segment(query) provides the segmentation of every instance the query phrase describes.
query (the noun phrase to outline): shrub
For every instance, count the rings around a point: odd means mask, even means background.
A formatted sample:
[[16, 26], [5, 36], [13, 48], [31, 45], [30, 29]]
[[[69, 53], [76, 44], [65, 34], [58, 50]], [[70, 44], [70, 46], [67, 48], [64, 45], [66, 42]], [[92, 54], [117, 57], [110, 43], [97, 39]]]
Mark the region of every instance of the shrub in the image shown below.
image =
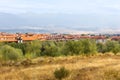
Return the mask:
[[57, 80], [62, 80], [64, 78], [68, 77], [70, 73], [69, 70], [65, 69], [65, 67], [61, 67], [60, 69], [56, 69], [54, 73], [55, 78], [59, 79]]
[[82, 41], [70, 41], [66, 42], [66, 43], [64, 47], [64, 53], [63, 51], [64, 55], [75, 55], [76, 53], [76, 55], [80, 54], [82, 49], [81, 42]]
[[114, 42], [114, 47], [112, 51], [115, 55], [116, 54], [120, 52], [120, 44], [118, 42]]
[[42, 45], [41, 55], [44, 56], [52, 56], [53, 57], [62, 55], [60, 53], [60, 47], [53, 42], [47, 42]]
[[96, 43], [94, 40], [86, 39], [82, 40], [81, 39], [82, 47], [82, 53], [86, 54], [84, 55], [95, 54], [97, 52], [97, 48]]
[[22, 58], [23, 54], [21, 50], [20, 49], [16, 49], [10, 46], [6, 45], [5, 45], [1, 47], [0, 50], [0, 55], [1, 59], [5, 61], [10, 60], [17, 60]]
[[37, 40], [27, 43], [26, 42], [25, 55], [26, 56], [30, 58], [32, 58], [39, 57], [41, 52], [41, 42]]
[[64, 50], [65, 52], [64, 51], [65, 55], [72, 55], [85, 54], [83, 55], [93, 54], [97, 52], [97, 48], [96, 44], [94, 40], [84, 39], [83, 40], [75, 41], [70, 41], [66, 42]]
[[97, 43], [97, 51], [100, 53], [105, 53], [107, 48], [105, 44], [101, 43]]
[[24, 56], [25, 54], [26, 43], [17, 43], [13, 42], [11, 43], [6, 43], [6, 44], [15, 48], [21, 49], [23, 53]]
[[107, 51], [105, 52], [114, 52], [112, 53], [116, 54], [120, 52], [120, 46], [119, 42], [115, 41], [108, 41], [108, 43], [107, 41], [105, 45], [107, 46], [107, 50], [106, 48]]

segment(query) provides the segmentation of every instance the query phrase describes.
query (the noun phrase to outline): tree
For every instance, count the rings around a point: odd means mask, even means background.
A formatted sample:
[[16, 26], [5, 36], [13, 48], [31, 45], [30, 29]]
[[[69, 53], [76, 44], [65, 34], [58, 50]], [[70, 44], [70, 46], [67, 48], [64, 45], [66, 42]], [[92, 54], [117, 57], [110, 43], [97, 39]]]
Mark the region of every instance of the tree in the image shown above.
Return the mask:
[[21, 49], [23, 53], [23, 55], [25, 55], [25, 51], [26, 45], [25, 43], [17, 43], [13, 42], [11, 43], [7, 43], [7, 45], [9, 45], [15, 48]]
[[23, 56], [23, 54], [21, 50], [19, 49], [14, 48], [8, 45], [5, 45], [1, 47], [0, 50], [0, 55], [3, 61], [4, 59], [4, 61], [11, 60], [18, 60], [22, 58]]
[[114, 42], [114, 46], [112, 50], [113, 53], [116, 54], [119, 52], [120, 52], [120, 44], [118, 42]]
[[105, 44], [101, 43], [97, 43], [97, 51], [101, 53], [105, 53], [107, 48]]
[[97, 48], [96, 44], [94, 40], [86, 39], [82, 40], [81, 39], [82, 45], [82, 53], [87, 54], [85, 55], [89, 54], [93, 54], [97, 52]]
[[72, 55], [76, 54], [77, 55], [81, 53], [82, 46], [81, 45], [81, 41], [70, 41], [66, 42], [66, 43], [64, 47], [64, 52], [62, 52], [66, 55]]
[[106, 45], [107, 49], [105, 50], [108, 52], [112, 52], [112, 51], [115, 46], [113, 41], [107, 41], [105, 45]]
[[96, 44], [94, 40], [84, 39], [83, 40], [75, 41], [70, 41], [66, 42], [64, 49], [64, 54], [67, 55], [74, 55], [83, 54], [88, 55], [89, 54], [93, 54], [97, 52], [97, 49]]
[[56, 46], [56, 43], [51, 41], [52, 42], [47, 42], [43, 43], [42, 48], [42, 50], [41, 55], [46, 56], [52, 56], [53, 57], [61, 55], [60, 52], [60, 48], [57, 44]]
[[37, 40], [34, 41], [26, 43], [25, 54], [26, 52], [25, 56], [28, 58], [33, 58], [39, 56], [40, 56], [41, 50], [41, 46], [42, 48], [41, 42]]
[[115, 41], [108, 41], [106, 44], [107, 48], [107, 52], [112, 52], [116, 54], [119, 52], [120, 52], [120, 46], [119, 42]]

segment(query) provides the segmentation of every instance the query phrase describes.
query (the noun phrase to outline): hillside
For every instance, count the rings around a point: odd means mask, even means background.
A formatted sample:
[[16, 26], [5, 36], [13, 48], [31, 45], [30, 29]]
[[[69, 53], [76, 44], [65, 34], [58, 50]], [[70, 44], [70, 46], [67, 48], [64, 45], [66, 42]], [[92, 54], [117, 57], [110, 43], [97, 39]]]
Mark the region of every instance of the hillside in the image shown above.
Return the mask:
[[[88, 57], [75, 56], [59, 57], [54, 57], [56, 58], [50, 57], [42, 57], [34, 59], [30, 61], [27, 62], [30, 64], [26, 64], [22, 65], [23, 64], [15, 65], [16, 64], [9, 66], [5, 65], [0, 67], [0, 79], [3, 80], [56, 80], [53, 73], [56, 69], [62, 67], [63, 65], [66, 69], [70, 70], [70, 76], [64, 80], [120, 80], [120, 56], [111, 55], [107, 55], [107, 54], [105, 55], [94, 56]], [[19, 62], [15, 63], [18, 64], [18, 63]]]

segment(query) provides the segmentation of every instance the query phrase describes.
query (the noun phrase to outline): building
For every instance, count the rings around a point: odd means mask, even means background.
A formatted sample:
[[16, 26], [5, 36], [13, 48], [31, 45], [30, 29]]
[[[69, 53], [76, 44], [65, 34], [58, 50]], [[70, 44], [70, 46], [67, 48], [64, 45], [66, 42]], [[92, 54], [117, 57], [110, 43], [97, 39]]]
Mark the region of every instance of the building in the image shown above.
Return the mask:
[[111, 40], [116, 41], [120, 41], [120, 36], [113, 36], [112, 35]]
[[0, 33], [0, 42], [16, 42], [20, 43], [25, 42], [36, 40], [42, 40], [40, 41], [47, 40], [47, 37], [50, 35], [46, 34], [38, 34], [28, 33], [24, 34], [20, 33], [13, 34], [7, 33]]
[[96, 40], [96, 43], [105, 43], [107, 39], [106, 36], [91, 36], [91, 40], [92, 39]]

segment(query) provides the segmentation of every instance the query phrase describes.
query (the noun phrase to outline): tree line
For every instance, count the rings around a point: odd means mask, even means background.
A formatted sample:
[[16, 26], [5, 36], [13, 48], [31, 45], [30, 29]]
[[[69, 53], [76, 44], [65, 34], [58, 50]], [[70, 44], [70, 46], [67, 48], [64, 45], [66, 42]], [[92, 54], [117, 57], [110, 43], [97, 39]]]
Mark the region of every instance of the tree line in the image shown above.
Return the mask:
[[68, 41], [64, 42], [66, 41], [61, 42], [51, 41], [41, 41], [37, 40], [29, 42], [23, 43], [0, 43], [0, 60], [5, 60], [3, 61], [12, 60], [19, 60], [25, 58], [34, 58], [42, 56], [50, 56], [54, 57], [59, 56], [78, 55], [92, 55], [101, 53], [105, 54], [107, 52], [111, 52], [115, 54], [119, 53], [120, 51], [120, 43], [116, 41], [108, 41], [105, 43], [96, 43], [96, 41], [95, 40], [85, 39], [81, 39], [83, 40], [73, 41]]

